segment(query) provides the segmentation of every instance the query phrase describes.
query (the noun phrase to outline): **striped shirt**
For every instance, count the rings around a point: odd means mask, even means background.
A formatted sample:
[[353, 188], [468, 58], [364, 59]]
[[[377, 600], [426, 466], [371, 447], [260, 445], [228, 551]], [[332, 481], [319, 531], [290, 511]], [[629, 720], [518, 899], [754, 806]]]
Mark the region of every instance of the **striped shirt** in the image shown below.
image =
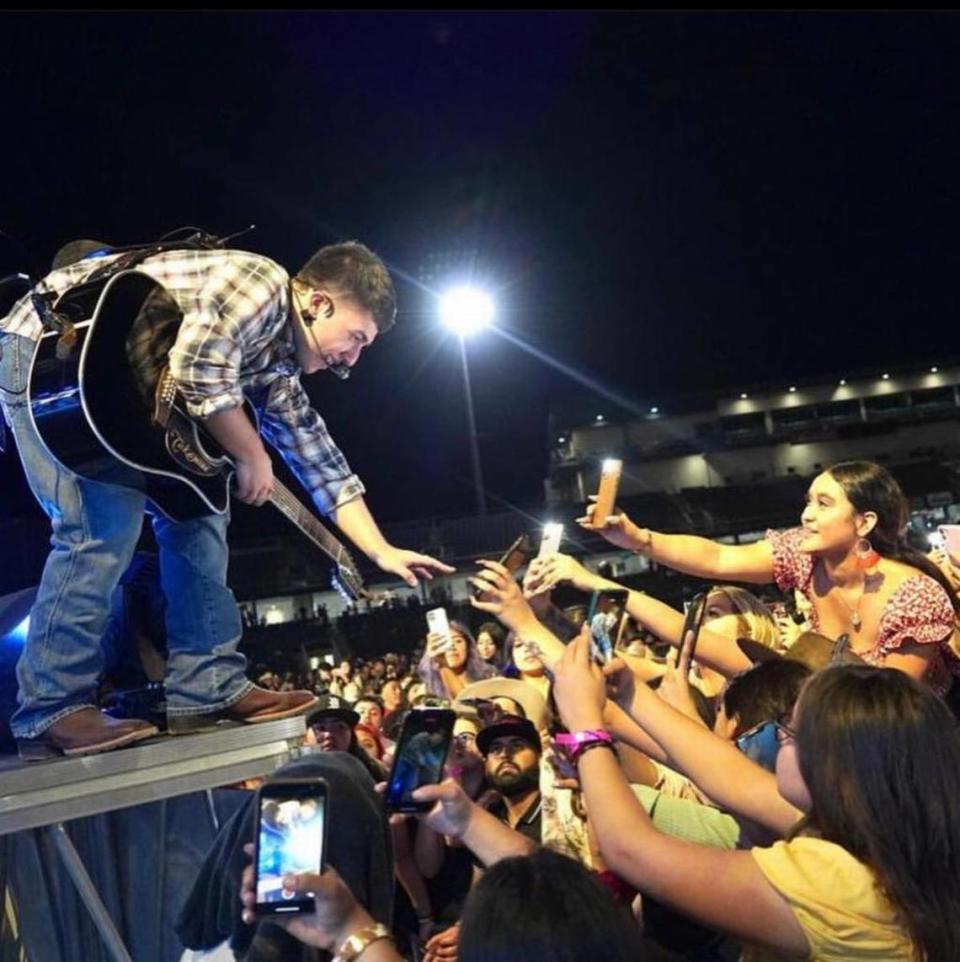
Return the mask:
[[[244, 395], [260, 410], [262, 435], [276, 448], [324, 514], [362, 495], [365, 489], [334, 442], [319, 414], [313, 409], [300, 382], [301, 370], [296, 360], [293, 333], [289, 325], [289, 276], [277, 263], [261, 255], [233, 250], [187, 250], [161, 253], [148, 258], [135, 267], [162, 285], [184, 315], [169, 356], [170, 369], [193, 417], [200, 418], [241, 405]], [[46, 276], [36, 291], [63, 293], [119, 255], [81, 260]], [[44, 330], [28, 294], [19, 300], [5, 319], [0, 320], [0, 332], [37, 340]]]

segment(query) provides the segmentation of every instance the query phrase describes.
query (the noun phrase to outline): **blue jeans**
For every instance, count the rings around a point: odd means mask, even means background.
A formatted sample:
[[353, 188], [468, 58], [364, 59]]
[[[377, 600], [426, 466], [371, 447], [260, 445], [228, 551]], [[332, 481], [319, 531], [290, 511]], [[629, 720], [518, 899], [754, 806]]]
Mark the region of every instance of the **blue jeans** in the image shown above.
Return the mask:
[[[17, 665], [18, 708], [10, 722], [16, 738], [36, 737], [59, 719], [96, 703], [96, 690], [103, 663], [100, 642], [110, 614], [110, 597], [130, 562], [138, 540], [146, 503], [145, 495], [135, 488], [81, 478], [54, 459], [41, 441], [29, 411], [26, 390], [34, 343], [17, 335], [0, 335], [0, 406], [15, 440], [30, 488], [52, 523], [52, 549], [44, 568], [24, 648]], [[152, 521], [160, 555], [161, 581], [166, 598], [166, 631], [169, 654], [165, 681], [168, 714], [181, 716], [213, 712], [235, 703], [253, 688], [245, 676], [246, 658], [236, 650], [242, 630], [238, 607], [226, 583], [228, 554], [226, 540], [227, 516], [210, 515], [188, 522], [173, 522], [157, 514]], [[140, 477], [133, 469], [117, 467], [117, 479], [137, 486]]]

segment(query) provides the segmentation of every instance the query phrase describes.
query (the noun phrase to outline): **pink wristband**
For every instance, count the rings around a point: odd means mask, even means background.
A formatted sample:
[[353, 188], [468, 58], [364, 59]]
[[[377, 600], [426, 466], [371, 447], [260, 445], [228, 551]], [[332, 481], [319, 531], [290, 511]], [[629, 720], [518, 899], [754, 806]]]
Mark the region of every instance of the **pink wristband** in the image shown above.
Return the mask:
[[613, 746], [613, 738], [608, 732], [602, 729], [594, 730], [586, 730], [574, 733], [561, 733], [555, 736], [556, 743], [567, 749], [572, 761], [575, 761], [587, 744], [604, 743]]

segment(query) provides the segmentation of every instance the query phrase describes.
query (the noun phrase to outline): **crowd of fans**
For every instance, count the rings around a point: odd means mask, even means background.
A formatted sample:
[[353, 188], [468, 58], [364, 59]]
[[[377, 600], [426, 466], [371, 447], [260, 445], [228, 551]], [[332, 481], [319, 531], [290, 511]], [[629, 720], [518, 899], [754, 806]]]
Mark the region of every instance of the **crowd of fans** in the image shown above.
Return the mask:
[[[354, 931], [381, 921], [392, 935], [368, 941], [361, 962], [481, 960], [887, 960], [953, 962], [960, 958], [960, 735], [956, 713], [958, 578], [949, 556], [925, 557], [905, 544], [906, 501], [883, 467], [854, 461], [834, 467], [813, 480], [799, 527], [744, 547], [643, 530], [622, 514], [580, 521], [612, 543], [707, 582], [704, 621], [694, 648], [681, 611], [638, 591], [626, 596], [631, 625], [605, 665], [593, 658], [585, 615], [590, 593], [619, 587], [566, 553], [536, 558], [519, 577], [486, 560], [474, 578], [476, 623], [450, 622], [452, 641], [427, 632], [415, 657], [395, 654], [318, 669], [306, 677], [264, 675], [256, 680], [265, 687], [311, 687], [322, 699], [307, 720], [306, 756], [322, 768], [327, 755], [350, 754], [366, 787], [384, 781], [406, 712], [425, 706], [450, 708], [457, 714], [444, 782], [417, 790], [424, 814], [389, 818], [397, 893], [392, 912], [373, 906], [347, 881], [333, 849], [325, 875], [288, 878], [290, 888], [317, 893], [317, 915], [256, 929], [261, 946], [275, 937], [334, 953]], [[242, 880], [243, 919], [236, 918], [235, 942], [254, 925], [250, 870]], [[551, 599], [561, 584], [582, 591], [584, 604], [557, 608]], [[781, 603], [764, 602], [742, 585], [777, 587]]]

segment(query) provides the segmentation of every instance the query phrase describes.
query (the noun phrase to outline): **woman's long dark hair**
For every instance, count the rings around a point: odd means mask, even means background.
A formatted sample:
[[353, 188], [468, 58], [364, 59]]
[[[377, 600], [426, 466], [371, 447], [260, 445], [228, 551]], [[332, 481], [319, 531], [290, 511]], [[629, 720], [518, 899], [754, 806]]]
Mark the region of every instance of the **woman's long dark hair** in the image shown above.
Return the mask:
[[[497, 675], [497, 669], [483, 661], [477, 650], [475, 638], [466, 625], [458, 621], [450, 621], [450, 628], [463, 636], [467, 644], [467, 658], [464, 670], [467, 684]], [[452, 699], [451, 693], [447, 691], [440, 669], [434, 663], [425, 650], [416, 670], [420, 679], [426, 686], [429, 693], [437, 697]]]
[[506, 633], [502, 626], [496, 622], [486, 622], [481, 624], [476, 633], [477, 640], [485, 632], [490, 636], [494, 643], [496, 648], [496, 652], [491, 662], [487, 662], [499, 672], [504, 666], [506, 659], [505, 645]]
[[873, 462], [859, 461], [840, 462], [828, 469], [828, 473], [839, 484], [857, 512], [862, 513], [869, 511], [877, 514], [877, 524], [867, 537], [879, 555], [913, 566], [938, 582], [947, 593], [955, 612], [960, 616], [960, 599], [941, 570], [921, 552], [909, 546], [904, 535], [909, 519], [909, 504], [899, 484], [885, 468]]
[[805, 686], [799, 701], [796, 742], [799, 767], [813, 803], [802, 828], [839, 845], [873, 870], [880, 888], [895, 907], [900, 923], [911, 937], [923, 962], [954, 962], [960, 958], [960, 814], [960, 728], [946, 705], [926, 688], [901, 671], [861, 665], [841, 665], [816, 673]]

